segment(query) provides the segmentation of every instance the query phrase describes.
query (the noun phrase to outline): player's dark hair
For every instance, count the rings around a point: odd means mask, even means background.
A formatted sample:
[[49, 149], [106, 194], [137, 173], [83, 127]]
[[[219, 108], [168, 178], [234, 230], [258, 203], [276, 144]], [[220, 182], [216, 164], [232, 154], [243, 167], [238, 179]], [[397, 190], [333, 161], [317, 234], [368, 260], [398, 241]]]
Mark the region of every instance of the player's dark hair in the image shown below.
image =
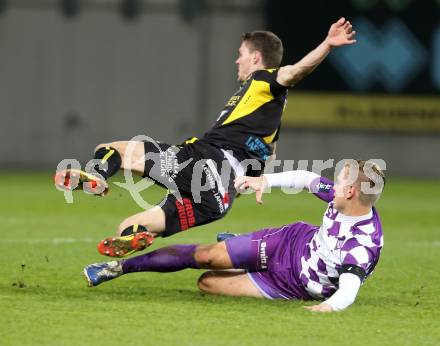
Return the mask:
[[248, 43], [251, 52], [256, 50], [260, 52], [262, 56], [264, 66], [267, 68], [278, 68], [281, 63], [283, 55], [283, 45], [281, 39], [273, 33], [269, 31], [253, 31], [242, 34], [242, 42]]

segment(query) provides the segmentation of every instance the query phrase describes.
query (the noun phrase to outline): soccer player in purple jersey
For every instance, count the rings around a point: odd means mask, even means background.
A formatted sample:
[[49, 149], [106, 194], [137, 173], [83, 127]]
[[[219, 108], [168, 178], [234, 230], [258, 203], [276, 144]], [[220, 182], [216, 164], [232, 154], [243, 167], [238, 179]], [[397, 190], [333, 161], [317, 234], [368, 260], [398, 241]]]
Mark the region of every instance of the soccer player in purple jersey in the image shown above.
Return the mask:
[[[149, 271], [156, 272], [172, 272], [188, 268], [201, 269], [211, 269], [199, 278], [198, 287], [206, 293], [276, 299], [326, 300], [319, 304], [306, 307], [312, 311], [328, 312], [342, 310], [353, 303], [361, 285], [372, 272], [378, 262], [383, 242], [381, 223], [374, 205], [380, 196], [385, 182], [384, 172], [372, 161], [351, 161], [347, 163], [338, 175], [336, 183], [314, 173], [305, 171], [292, 171], [255, 177], [240, 177], [236, 179], [236, 186], [240, 191], [250, 188], [256, 191], [257, 202], [262, 204], [262, 192], [271, 187], [306, 188], [328, 204], [321, 226], [300, 222], [277, 228], [270, 228], [231, 238], [213, 245], [180, 245], [168, 246], [146, 254], [120, 261], [92, 264], [84, 268], [84, 274], [90, 287], [129, 273]], [[225, 271], [225, 269], [242, 269], [242, 271]]]

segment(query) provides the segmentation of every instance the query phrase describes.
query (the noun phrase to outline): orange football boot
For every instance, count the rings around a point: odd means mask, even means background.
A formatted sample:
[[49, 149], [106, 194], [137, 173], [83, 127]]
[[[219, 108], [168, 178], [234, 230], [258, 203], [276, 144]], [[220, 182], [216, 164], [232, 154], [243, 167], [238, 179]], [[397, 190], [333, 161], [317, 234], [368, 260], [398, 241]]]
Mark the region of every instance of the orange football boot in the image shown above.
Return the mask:
[[109, 237], [101, 241], [97, 246], [98, 252], [104, 255], [112, 257], [124, 257], [136, 252], [141, 251], [152, 244], [154, 240], [154, 236], [148, 232], [138, 232], [140, 233], [135, 233], [125, 236], [113, 237]]
[[107, 182], [103, 179], [97, 177], [89, 173], [76, 169], [69, 169], [56, 172], [54, 179], [55, 186], [60, 190], [65, 191], [71, 191], [83, 188], [86, 193], [104, 196], [108, 193], [109, 188]]

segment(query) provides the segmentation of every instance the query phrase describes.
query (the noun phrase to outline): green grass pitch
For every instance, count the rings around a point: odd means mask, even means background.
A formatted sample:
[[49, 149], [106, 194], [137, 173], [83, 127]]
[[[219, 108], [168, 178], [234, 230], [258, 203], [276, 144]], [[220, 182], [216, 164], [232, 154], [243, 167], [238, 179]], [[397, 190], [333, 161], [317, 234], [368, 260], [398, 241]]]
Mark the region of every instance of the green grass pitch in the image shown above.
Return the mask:
[[[440, 233], [439, 229], [440, 207], [440, 184], [436, 181], [397, 180], [390, 179], [378, 208], [384, 227], [385, 243], [380, 263], [362, 288], [355, 304], [344, 312], [331, 314], [310, 313], [301, 307], [308, 303], [208, 296], [198, 292], [195, 283], [202, 271], [190, 270], [170, 274], [140, 273], [128, 275], [95, 288], [87, 288], [81, 274], [83, 266], [107, 259], [96, 253], [96, 243], [104, 237], [113, 234], [117, 225], [123, 218], [140, 210], [128, 193], [112, 184], [110, 193], [105, 199], [75, 192], [73, 204], [67, 204], [62, 193], [53, 187], [51, 174], [35, 173], [1, 173], [0, 178], [0, 229], [0, 345], [301, 345], [440, 345]], [[214, 242], [217, 231], [245, 232], [302, 220], [319, 224], [326, 204], [306, 193], [288, 195], [276, 191], [265, 196], [265, 205], [259, 206], [254, 203], [254, 196], [241, 196], [228, 216], [218, 222], [165, 239], [157, 239], [152, 249], [171, 243]], [[150, 203], [158, 202], [164, 190], [153, 188], [142, 193]], [[114, 180], [119, 181], [123, 178], [118, 176]]]

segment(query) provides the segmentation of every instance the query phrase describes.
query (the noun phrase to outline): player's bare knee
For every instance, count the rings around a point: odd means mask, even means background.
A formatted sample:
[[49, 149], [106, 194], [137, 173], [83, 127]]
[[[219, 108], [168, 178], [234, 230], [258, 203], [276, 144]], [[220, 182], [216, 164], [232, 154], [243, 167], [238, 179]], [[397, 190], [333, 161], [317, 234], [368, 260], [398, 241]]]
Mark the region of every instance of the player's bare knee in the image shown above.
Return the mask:
[[194, 256], [196, 262], [199, 266], [201, 268], [210, 268], [214, 260], [214, 251], [212, 251], [213, 247], [214, 246], [208, 245], [201, 245], [196, 248], [196, 250]]
[[211, 271], [210, 271], [203, 273], [199, 278], [197, 284], [198, 289], [204, 292], [209, 293], [211, 292], [214, 285], [213, 284], [213, 272]]

